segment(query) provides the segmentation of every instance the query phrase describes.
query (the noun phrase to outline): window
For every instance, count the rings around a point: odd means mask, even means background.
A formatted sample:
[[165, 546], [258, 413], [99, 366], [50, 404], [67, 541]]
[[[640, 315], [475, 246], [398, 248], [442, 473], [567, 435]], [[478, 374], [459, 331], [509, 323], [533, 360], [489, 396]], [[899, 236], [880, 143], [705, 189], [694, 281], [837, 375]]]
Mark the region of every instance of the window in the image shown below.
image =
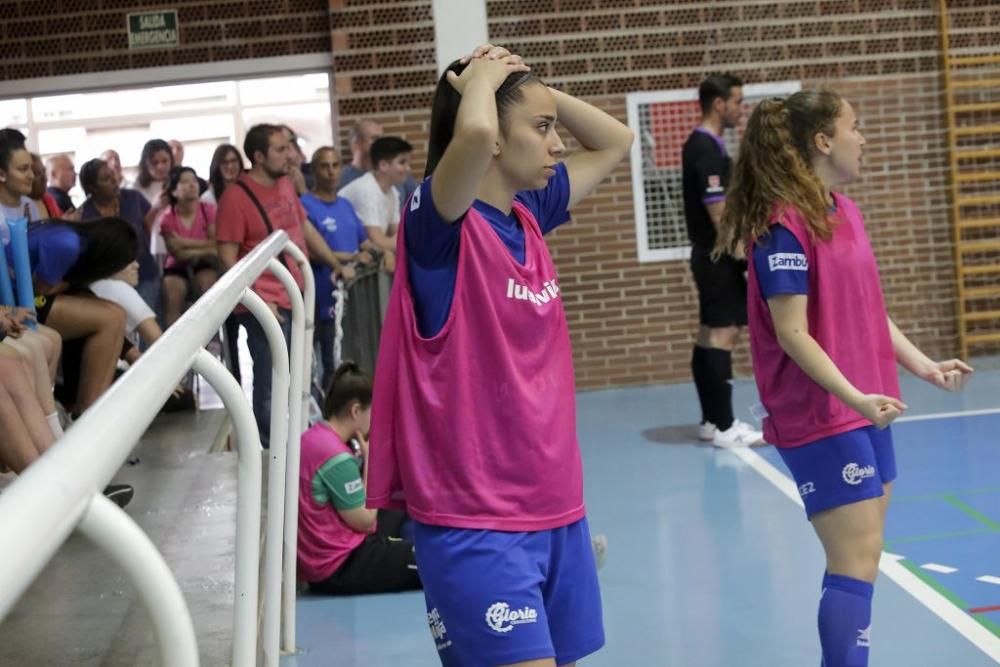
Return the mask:
[[[629, 126], [635, 131], [637, 139], [632, 145], [631, 158], [633, 195], [639, 262], [646, 262], [687, 259], [690, 255], [690, 246], [685, 225], [681, 187], [681, 150], [689, 134], [701, 121], [697, 89], [631, 93], [626, 99]], [[798, 81], [747, 85], [743, 87], [744, 101], [744, 123], [757, 102], [765, 97], [786, 96], [800, 89]], [[743, 128], [742, 126], [726, 132], [725, 140], [729, 154], [735, 159]]]
[[[185, 145], [184, 163], [207, 180], [211, 157], [216, 146], [222, 143], [232, 143], [241, 149], [245, 131], [254, 124], [264, 122], [289, 125], [296, 131], [307, 159], [315, 149], [323, 145], [333, 145], [333, 134], [328, 73], [321, 72], [285, 76], [170, 85], [0, 100], [0, 127], [16, 127], [28, 136], [29, 148], [45, 158], [62, 153], [69, 155], [77, 167], [108, 149], [115, 149], [121, 157], [126, 183], [131, 182], [137, 173], [142, 146], [151, 138], [177, 139]], [[83, 201], [83, 194], [77, 185], [70, 193], [77, 205]]]

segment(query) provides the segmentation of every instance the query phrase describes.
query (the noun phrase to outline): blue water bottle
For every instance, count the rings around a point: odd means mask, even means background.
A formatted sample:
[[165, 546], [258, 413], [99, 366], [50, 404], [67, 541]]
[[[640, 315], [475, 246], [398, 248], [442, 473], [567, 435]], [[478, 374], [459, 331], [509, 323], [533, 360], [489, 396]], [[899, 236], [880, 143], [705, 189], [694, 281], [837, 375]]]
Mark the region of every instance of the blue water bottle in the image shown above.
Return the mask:
[[4, 219], [0, 219], [0, 305], [8, 306], [12, 307], [16, 305], [11, 278], [6, 256], [6, 246], [9, 241], [9, 233], [7, 224]]
[[[10, 231], [12, 252], [13, 256], [17, 305], [35, 313], [35, 301], [27, 238], [27, 218], [8, 219], [7, 223]], [[33, 320], [25, 323], [32, 329], [37, 329], [37, 325]]]

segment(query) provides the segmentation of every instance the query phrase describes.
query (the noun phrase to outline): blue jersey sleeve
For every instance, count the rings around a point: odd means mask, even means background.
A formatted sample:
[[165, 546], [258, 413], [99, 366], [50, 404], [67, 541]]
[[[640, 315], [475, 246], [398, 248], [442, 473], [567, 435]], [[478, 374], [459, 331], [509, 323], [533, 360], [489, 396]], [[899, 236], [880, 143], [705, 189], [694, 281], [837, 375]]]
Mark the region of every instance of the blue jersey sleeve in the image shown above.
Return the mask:
[[406, 250], [410, 260], [425, 269], [438, 269], [457, 265], [461, 222], [450, 223], [444, 220], [438, 212], [434, 204], [431, 189], [432, 177], [424, 180], [414, 192], [405, 211], [405, 235]]
[[422, 336], [431, 337], [441, 330], [447, 320], [453, 298], [457, 276], [461, 222], [449, 223], [440, 216], [434, 204], [431, 191], [432, 178], [423, 181], [411, 196], [405, 210], [403, 219], [408, 268], [418, 328]]
[[519, 192], [515, 197], [532, 212], [539, 224], [542, 233], [546, 234], [570, 219], [568, 208], [570, 192], [570, 186], [568, 172], [564, 163], [558, 163], [555, 168], [555, 175], [549, 179], [547, 186], [541, 190]]
[[808, 259], [801, 244], [792, 232], [782, 225], [773, 225], [769, 235], [762, 237], [753, 246], [752, 257], [759, 286], [765, 299], [784, 294], [808, 294]]

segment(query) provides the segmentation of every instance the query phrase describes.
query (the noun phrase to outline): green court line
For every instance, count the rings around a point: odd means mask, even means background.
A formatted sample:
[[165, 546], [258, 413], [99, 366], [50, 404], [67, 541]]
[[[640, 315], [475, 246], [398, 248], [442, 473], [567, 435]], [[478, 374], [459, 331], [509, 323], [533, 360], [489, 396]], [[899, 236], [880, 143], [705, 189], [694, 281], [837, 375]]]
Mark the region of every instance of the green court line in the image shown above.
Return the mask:
[[971, 530], [948, 532], [935, 533], [915, 536], [908, 536], [886, 540], [884, 546], [888, 548], [901, 544], [906, 544], [968, 536], [988, 534], [995, 532], [1000, 532], [1000, 529], [984, 529]]
[[968, 612], [970, 605], [952, 591], [945, 587], [915, 564], [904, 558], [899, 561], [905, 568], [953, 604], [971, 617], [981, 625], [998, 637], [1000, 637], [1000, 626], [988, 619], [984, 615], [972, 614]]
[[944, 495], [942, 499], [977, 521], [995, 531], [1000, 531], [1000, 524], [994, 521], [952, 495]]

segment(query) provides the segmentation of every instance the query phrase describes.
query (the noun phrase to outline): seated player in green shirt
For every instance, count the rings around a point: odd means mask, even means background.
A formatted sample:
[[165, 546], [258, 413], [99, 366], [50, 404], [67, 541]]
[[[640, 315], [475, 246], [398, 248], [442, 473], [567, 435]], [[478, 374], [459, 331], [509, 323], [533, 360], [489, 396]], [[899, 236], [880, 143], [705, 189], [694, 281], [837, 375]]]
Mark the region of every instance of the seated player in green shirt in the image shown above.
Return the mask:
[[421, 589], [412, 542], [400, 537], [406, 514], [373, 510], [365, 508], [368, 448], [367, 434], [370, 428], [372, 380], [352, 362], [344, 362], [334, 373], [323, 408], [324, 420], [316, 423], [301, 436], [298, 537], [298, 579], [309, 583], [310, 592], [345, 595]]

